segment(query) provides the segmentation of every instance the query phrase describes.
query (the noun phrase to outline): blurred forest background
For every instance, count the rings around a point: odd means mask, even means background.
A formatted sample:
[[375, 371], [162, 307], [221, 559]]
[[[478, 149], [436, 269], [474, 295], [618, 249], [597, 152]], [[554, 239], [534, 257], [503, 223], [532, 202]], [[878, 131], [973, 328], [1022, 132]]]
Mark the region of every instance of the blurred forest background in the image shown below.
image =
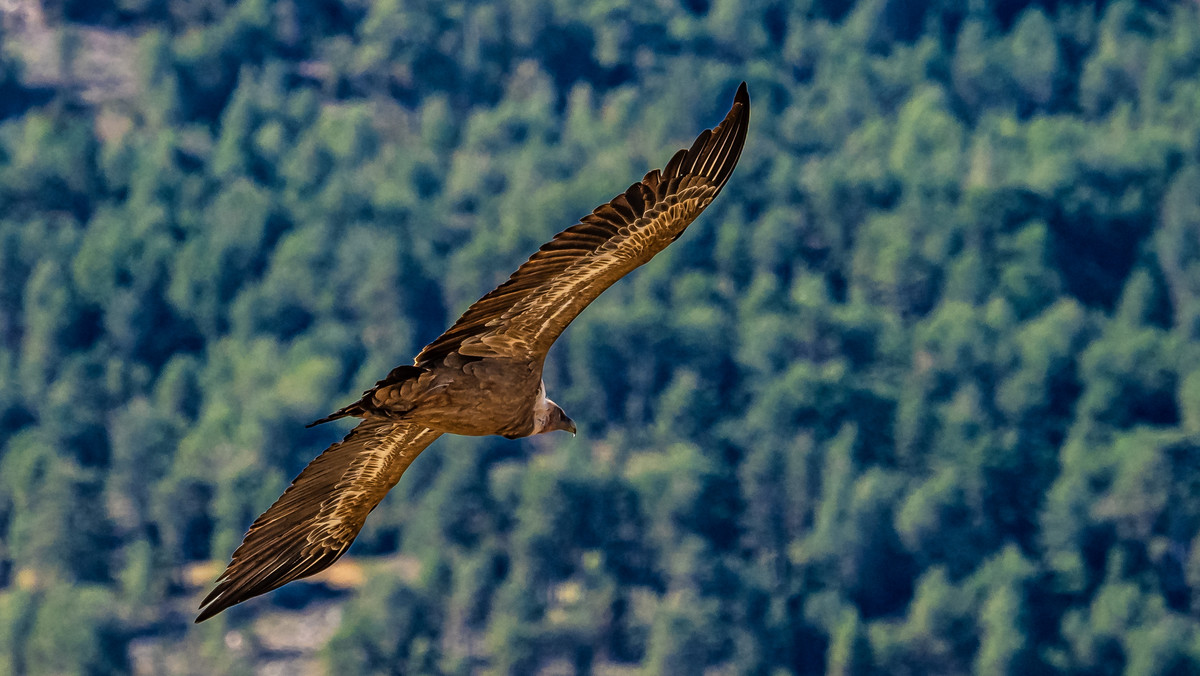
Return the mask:
[[[0, 673], [11, 674], [898, 674], [1200, 674], [1200, 19], [1195, 2], [872, 0], [479, 0], [6, 0], [0, 7]], [[749, 142], [728, 189], [673, 247], [609, 291], [576, 321], [551, 353], [546, 381], [582, 432], [521, 441], [444, 437], [420, 458], [371, 518], [347, 560], [313, 583], [297, 583], [193, 627], [194, 608], [249, 524], [344, 427], [304, 428], [410, 357], [550, 236], [611, 197], [719, 120], [743, 78], [755, 103]]]

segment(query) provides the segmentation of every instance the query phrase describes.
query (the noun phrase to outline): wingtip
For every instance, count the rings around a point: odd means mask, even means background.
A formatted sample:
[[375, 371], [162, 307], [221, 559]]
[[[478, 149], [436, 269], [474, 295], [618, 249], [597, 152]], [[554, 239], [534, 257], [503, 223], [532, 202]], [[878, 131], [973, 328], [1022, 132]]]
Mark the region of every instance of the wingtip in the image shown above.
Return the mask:
[[201, 606], [200, 611], [194, 621], [194, 624], [199, 624], [213, 617], [224, 609], [217, 609], [213, 606], [207, 607]]
[[735, 94], [734, 103], [735, 107], [740, 105], [741, 109], [740, 113], [743, 120], [743, 124], [748, 124], [750, 113], [750, 100], [748, 92], [748, 87], [745, 81], [742, 81]]
[[198, 624], [213, 617], [228, 608], [231, 604], [221, 602], [224, 595], [224, 590], [222, 581], [218, 581], [217, 585], [201, 602], [198, 608], [199, 613], [193, 623]]

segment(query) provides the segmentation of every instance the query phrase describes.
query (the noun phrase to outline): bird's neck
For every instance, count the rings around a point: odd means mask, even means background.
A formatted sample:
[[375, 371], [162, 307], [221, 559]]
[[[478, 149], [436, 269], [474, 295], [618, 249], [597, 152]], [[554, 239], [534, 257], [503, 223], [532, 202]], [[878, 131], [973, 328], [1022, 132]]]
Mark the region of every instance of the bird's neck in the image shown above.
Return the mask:
[[539, 434], [546, 431], [549, 424], [551, 413], [551, 406], [546, 396], [545, 384], [543, 380], [540, 384], [533, 406], [533, 430], [530, 435]]

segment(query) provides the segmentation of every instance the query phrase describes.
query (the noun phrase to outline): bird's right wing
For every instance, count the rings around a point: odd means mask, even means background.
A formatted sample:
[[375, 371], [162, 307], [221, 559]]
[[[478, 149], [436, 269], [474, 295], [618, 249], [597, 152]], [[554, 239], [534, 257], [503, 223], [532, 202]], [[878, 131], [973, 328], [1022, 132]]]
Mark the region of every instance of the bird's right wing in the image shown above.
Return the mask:
[[370, 419], [362, 422], [340, 442], [333, 445], [309, 464], [275, 503], [253, 523], [212, 592], [203, 600], [197, 622], [203, 621], [231, 606], [327, 568], [346, 551], [362, 527], [366, 517], [396, 483], [415, 457], [442, 433], [412, 424], [386, 420]]

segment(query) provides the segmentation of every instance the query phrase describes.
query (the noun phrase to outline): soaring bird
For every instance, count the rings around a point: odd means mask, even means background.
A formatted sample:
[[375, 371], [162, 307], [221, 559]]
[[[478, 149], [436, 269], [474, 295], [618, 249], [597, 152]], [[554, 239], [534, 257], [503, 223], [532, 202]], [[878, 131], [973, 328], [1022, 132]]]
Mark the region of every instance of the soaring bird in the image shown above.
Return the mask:
[[548, 350], [569, 323], [608, 287], [667, 247], [722, 192], [738, 161], [746, 138], [750, 109], [747, 87], [742, 83], [724, 120], [716, 128], [703, 131], [690, 148], [677, 151], [663, 169], [650, 171], [644, 178], [544, 244], [508, 280], [469, 307], [456, 323], [419, 353], [412, 364], [397, 367], [354, 402], [309, 426], [352, 416], [363, 420], [344, 438], [312, 461], [269, 509], [255, 520], [210, 594], [201, 602], [198, 623], [240, 602], [325, 569], [346, 552], [370, 513], [418, 455], [443, 433], [517, 438], [559, 430], [576, 433], [575, 423], [547, 396], [541, 374]]

